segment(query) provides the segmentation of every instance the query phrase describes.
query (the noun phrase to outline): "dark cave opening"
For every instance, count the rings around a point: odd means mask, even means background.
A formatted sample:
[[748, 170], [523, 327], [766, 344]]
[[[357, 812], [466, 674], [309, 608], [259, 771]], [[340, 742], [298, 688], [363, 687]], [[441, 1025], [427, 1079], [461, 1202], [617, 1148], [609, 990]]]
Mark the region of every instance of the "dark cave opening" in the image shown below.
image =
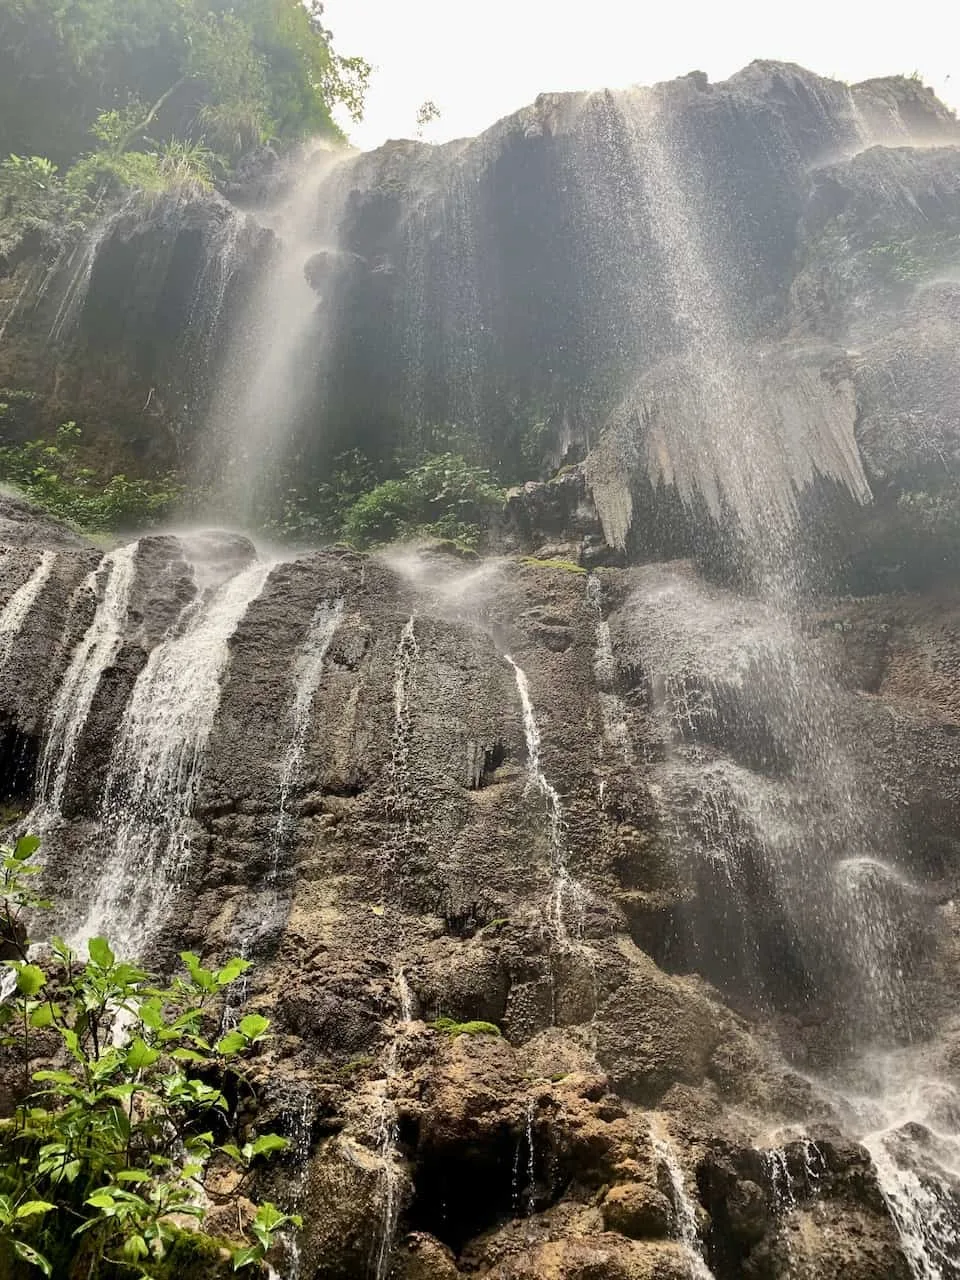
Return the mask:
[[39, 739], [34, 735], [23, 732], [17, 725], [6, 722], [0, 724], [0, 806], [16, 809], [27, 808], [31, 803], [35, 777], [39, 760]]

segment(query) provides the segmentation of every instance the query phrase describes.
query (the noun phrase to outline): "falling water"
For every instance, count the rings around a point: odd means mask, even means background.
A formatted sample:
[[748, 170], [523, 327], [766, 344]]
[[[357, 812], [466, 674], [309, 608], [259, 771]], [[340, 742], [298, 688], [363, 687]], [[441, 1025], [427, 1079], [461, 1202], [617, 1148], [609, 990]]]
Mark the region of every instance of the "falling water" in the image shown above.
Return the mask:
[[401, 1007], [401, 1021], [395, 1028], [386, 1052], [385, 1073], [376, 1101], [374, 1145], [379, 1159], [379, 1197], [381, 1209], [379, 1229], [375, 1236], [371, 1267], [376, 1280], [386, 1280], [401, 1207], [401, 1175], [397, 1164], [399, 1132], [396, 1110], [389, 1096], [390, 1085], [397, 1075], [399, 1042], [413, 1016], [413, 998], [402, 966], [397, 972], [395, 983]]
[[871, 1155], [881, 1192], [898, 1231], [901, 1245], [915, 1280], [960, 1280], [960, 1091], [912, 1049], [867, 1057], [856, 1065], [855, 1077], [841, 1089], [819, 1083], [851, 1131]]
[[313, 616], [306, 639], [297, 656], [294, 671], [295, 694], [290, 712], [291, 736], [280, 767], [278, 814], [273, 837], [271, 879], [276, 882], [282, 848], [289, 834], [290, 820], [289, 808], [293, 790], [298, 781], [309, 731], [314, 700], [322, 678], [326, 656], [343, 614], [343, 602], [338, 598], [335, 602], [324, 601], [318, 606]]
[[29, 821], [32, 830], [43, 832], [58, 819], [67, 782], [77, 746], [103, 673], [115, 661], [121, 645], [135, 573], [137, 544], [133, 543], [108, 554], [81, 586], [80, 593], [98, 593], [103, 579], [102, 591], [91, 623], [72, 656], [50, 712], [38, 773], [37, 800]]
[[563, 813], [559, 794], [546, 778], [541, 761], [541, 735], [535, 715], [526, 674], [509, 655], [505, 655], [505, 660], [513, 670], [521, 703], [527, 751], [528, 786], [534, 787], [544, 799], [547, 813], [553, 884], [550, 903], [550, 916], [555, 938], [560, 945], [566, 944], [569, 937], [564, 914], [566, 897], [571, 896], [578, 901], [581, 891], [570, 875], [566, 860]]
[[615, 690], [616, 664], [613, 651], [610, 624], [603, 616], [602, 589], [599, 577], [595, 574], [589, 574], [587, 582], [587, 598], [597, 616], [594, 670], [599, 696], [603, 726], [602, 756], [607, 745], [616, 750], [625, 766], [630, 767], [634, 762], [634, 754], [626, 721], [626, 713], [623, 701]]
[[122, 955], [139, 956], [165, 920], [192, 855], [188, 826], [202, 770], [205, 749], [219, 704], [222, 675], [229, 658], [229, 641], [249, 605], [260, 593], [274, 564], [257, 560], [205, 597], [201, 596], [188, 605], [177, 628], [154, 648], [134, 687], [113, 752], [104, 791], [102, 814], [112, 853], [98, 879], [98, 892], [77, 935], [77, 942], [107, 933]]
[[671, 1187], [679, 1238], [689, 1255], [691, 1280], [716, 1280], [705, 1260], [699, 1235], [697, 1207], [687, 1190], [683, 1173], [672, 1140], [666, 1132], [651, 1124], [650, 1134], [652, 1146], [666, 1173]]
[[412, 729], [410, 701], [410, 691], [420, 652], [415, 630], [415, 617], [411, 616], [403, 628], [394, 656], [393, 707], [394, 719], [389, 777], [388, 807], [402, 825], [394, 846], [385, 850], [384, 875], [394, 870], [398, 847], [405, 843], [410, 829], [412, 794], [410, 772], [410, 756]]
[[277, 246], [229, 349], [208, 425], [212, 450], [227, 463], [221, 491], [225, 508], [246, 521], [274, 496], [279, 471], [315, 383], [315, 376], [322, 351], [325, 313], [307, 275], [308, 264], [319, 255], [334, 266], [343, 260], [336, 245], [337, 220], [336, 184], [330, 184], [328, 200], [322, 191], [333, 170], [347, 154], [319, 144], [304, 154], [286, 197], [277, 207], [258, 216], [277, 236]]
[[[792, 593], [799, 567], [791, 557], [798, 491], [820, 476], [833, 478], [860, 502], [870, 501], [870, 491], [854, 438], [855, 409], [851, 400], [826, 387], [819, 371], [785, 357], [768, 361], [769, 369], [746, 346], [727, 303], [737, 271], [711, 241], [707, 209], [697, 205], [701, 185], [688, 174], [694, 160], [680, 150], [659, 91], [632, 90], [603, 98], [621, 145], [619, 163], [646, 216], [651, 253], [659, 260], [659, 302], [666, 302], [665, 326], [673, 336], [674, 350], [641, 376], [613, 416], [605, 439], [590, 466], [593, 489], [609, 542], [623, 546], [632, 521], [632, 498], [626, 477], [640, 469], [653, 485], [672, 486], [688, 506], [701, 501], [716, 522], [732, 510], [746, 541], [744, 551], [750, 567], [771, 591]], [[637, 266], [626, 260], [616, 266], [636, 276]], [[638, 290], [649, 286], [638, 275]]]
[[0, 672], [8, 665], [16, 639], [23, 629], [29, 615], [52, 571], [56, 558], [56, 553], [52, 551], [43, 551], [37, 565], [30, 577], [13, 593], [0, 613]]

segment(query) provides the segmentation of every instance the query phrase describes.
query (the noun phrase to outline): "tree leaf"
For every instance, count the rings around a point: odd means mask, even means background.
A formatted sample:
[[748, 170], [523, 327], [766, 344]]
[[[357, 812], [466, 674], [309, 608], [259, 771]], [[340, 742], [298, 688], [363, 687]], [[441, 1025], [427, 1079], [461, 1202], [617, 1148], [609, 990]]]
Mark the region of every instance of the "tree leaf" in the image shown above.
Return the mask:
[[242, 1248], [236, 1251], [233, 1255], [233, 1269], [237, 1271], [252, 1264], [262, 1261], [265, 1255], [265, 1251], [260, 1244]]
[[30, 1014], [30, 1025], [37, 1029], [42, 1029], [52, 1025], [54, 1018], [54, 1011], [52, 1007], [49, 1003], [42, 1003]]
[[249, 1041], [254, 1042], [262, 1037], [270, 1025], [270, 1020], [258, 1014], [249, 1014], [240, 1021], [238, 1029]]
[[44, 1214], [56, 1208], [56, 1206], [50, 1202], [39, 1200], [25, 1202], [17, 1207], [15, 1215], [18, 1220], [33, 1216]]
[[31, 1264], [41, 1270], [44, 1275], [48, 1278], [52, 1276], [52, 1267], [49, 1261], [35, 1249], [21, 1241], [15, 1239], [12, 1243], [14, 1252], [18, 1258]]
[[122, 1183], [130, 1183], [137, 1184], [150, 1181], [152, 1175], [148, 1172], [142, 1170], [132, 1169], [121, 1169], [115, 1175], [115, 1181]]
[[251, 1145], [251, 1155], [256, 1156], [287, 1149], [290, 1145], [288, 1140], [280, 1135], [273, 1133], [268, 1133], [257, 1138]]
[[232, 983], [251, 967], [251, 962], [241, 957], [234, 957], [222, 968], [215, 975], [217, 985], [221, 987]]
[[230, 1056], [240, 1052], [247, 1047], [247, 1038], [237, 1030], [231, 1030], [216, 1043], [216, 1051], [223, 1056]]
[[13, 857], [19, 862], [26, 861], [39, 849], [41, 842], [39, 837], [35, 835], [24, 835], [18, 839], [13, 851]]
[[32, 964], [24, 964], [17, 967], [17, 989], [20, 994], [30, 997], [34, 995], [45, 985], [46, 977], [42, 969]]
[[129, 1070], [136, 1072], [146, 1069], [155, 1063], [161, 1055], [159, 1051], [148, 1046], [141, 1037], [136, 1037], [131, 1044], [126, 1053], [126, 1065]]
[[101, 969], [111, 969], [115, 962], [115, 956], [106, 939], [102, 937], [96, 937], [89, 940], [87, 947], [89, 957], [91, 962]]

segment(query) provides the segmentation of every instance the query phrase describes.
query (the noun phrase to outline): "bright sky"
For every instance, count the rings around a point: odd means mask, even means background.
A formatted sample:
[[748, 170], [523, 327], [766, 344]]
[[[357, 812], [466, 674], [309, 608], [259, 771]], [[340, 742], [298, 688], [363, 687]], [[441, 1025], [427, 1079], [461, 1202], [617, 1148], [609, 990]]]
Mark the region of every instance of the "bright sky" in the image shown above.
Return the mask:
[[341, 53], [362, 55], [375, 67], [364, 123], [349, 127], [352, 142], [367, 149], [389, 137], [415, 137], [417, 108], [429, 98], [441, 109], [441, 120], [425, 129], [424, 138], [434, 142], [478, 133], [504, 115], [532, 101], [539, 92], [648, 84], [699, 69], [719, 81], [755, 58], [785, 59], [851, 82], [873, 76], [917, 71], [953, 108], [960, 108], [960, 3], [956, 0], [699, 0], [333, 0], [326, 0], [324, 18]]

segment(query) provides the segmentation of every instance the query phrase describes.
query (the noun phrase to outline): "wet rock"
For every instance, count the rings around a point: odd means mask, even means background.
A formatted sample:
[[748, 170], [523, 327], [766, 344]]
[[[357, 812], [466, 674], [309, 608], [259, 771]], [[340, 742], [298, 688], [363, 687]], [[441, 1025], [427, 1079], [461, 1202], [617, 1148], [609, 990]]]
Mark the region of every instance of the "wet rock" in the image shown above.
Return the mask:
[[667, 1197], [654, 1188], [641, 1183], [628, 1183], [611, 1187], [604, 1198], [601, 1207], [604, 1223], [608, 1229], [636, 1239], [668, 1236], [672, 1233], [674, 1217], [673, 1208]]

